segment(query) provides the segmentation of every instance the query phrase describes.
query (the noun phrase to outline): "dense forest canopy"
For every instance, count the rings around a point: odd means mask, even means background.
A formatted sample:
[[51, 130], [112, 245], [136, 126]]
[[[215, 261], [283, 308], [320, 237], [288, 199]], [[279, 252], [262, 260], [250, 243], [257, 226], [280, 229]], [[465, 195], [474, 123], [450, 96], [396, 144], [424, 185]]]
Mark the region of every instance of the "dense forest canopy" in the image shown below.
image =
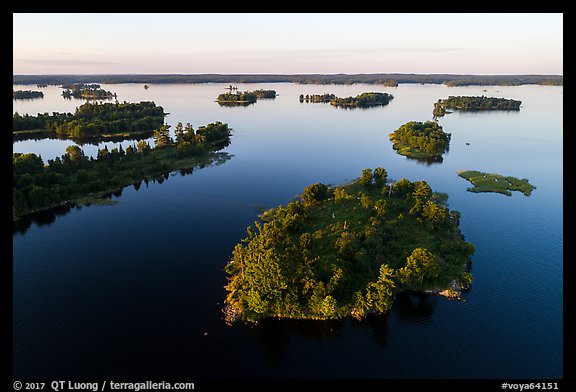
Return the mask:
[[13, 99], [32, 99], [43, 98], [44, 96], [43, 92], [39, 91], [27, 90], [13, 90]]
[[63, 97], [68, 99], [75, 98], [80, 98], [90, 100], [99, 100], [116, 98], [117, 97], [116, 93], [112, 93], [112, 92], [101, 89], [99, 84], [93, 84], [75, 83], [73, 84], [65, 84], [61, 86], [65, 89], [62, 93]]
[[563, 75], [472, 75], [450, 74], [413, 74], [391, 73], [375, 73], [373, 74], [295, 74], [291, 75], [275, 74], [132, 74], [84, 75], [13, 75], [13, 84], [45, 84], [60, 85], [64, 83], [95, 82], [112, 84], [117, 83], [270, 83], [289, 82], [305, 84], [352, 84], [357, 83], [380, 84], [387, 86], [397, 85], [399, 83], [420, 83], [443, 84], [452, 86], [471, 85], [520, 85], [524, 84], [563, 85]]
[[328, 103], [332, 100], [337, 98], [336, 95], [330, 93], [327, 93], [323, 94], [309, 94], [303, 95], [302, 93], [299, 97], [300, 102], [304, 102], [305, 100], [308, 104], [309, 102], [316, 103]]
[[155, 176], [174, 170], [193, 167], [200, 157], [206, 160], [209, 154], [230, 145], [231, 130], [226, 123], [215, 122], [194, 130], [189, 123], [184, 126], [179, 122], [176, 127], [176, 140], [171, 139], [168, 132], [169, 126], [164, 125], [154, 131], [155, 148], [150, 147], [146, 140], [141, 140], [125, 150], [121, 147], [108, 150], [107, 147], [99, 150], [96, 159], [86, 157], [80, 147], [73, 145], [67, 147], [64, 155], [50, 160], [45, 164], [40, 156], [32, 153], [13, 153], [13, 217], [16, 219], [31, 212], [44, 209], [98, 192], [109, 191]]
[[450, 96], [446, 99], [439, 99], [434, 105], [433, 114], [435, 118], [443, 116], [446, 112], [445, 108], [466, 111], [500, 110], [520, 110], [522, 102], [518, 100], [483, 96]]
[[336, 97], [330, 101], [331, 105], [339, 107], [366, 107], [373, 106], [386, 105], [394, 98], [391, 94], [378, 92], [367, 92], [358, 95], [354, 97], [350, 97], [340, 98]]
[[400, 154], [412, 158], [424, 158], [440, 156], [448, 149], [451, 136], [451, 134], [443, 131], [442, 127], [435, 121], [427, 121], [423, 122], [411, 121], [399, 127], [396, 131], [388, 135], [393, 143], [393, 148]]
[[163, 108], [150, 101], [143, 101], [138, 103], [119, 102], [113, 103], [94, 103], [88, 102], [81, 105], [77, 108], [74, 114], [58, 112], [39, 114], [35, 116], [26, 114], [22, 116], [17, 112], [13, 114], [13, 132], [19, 131], [41, 129], [51, 131], [58, 135], [65, 135], [71, 137], [97, 137], [103, 135], [123, 133], [151, 131], [161, 126], [164, 122], [165, 113]]
[[[248, 104], [253, 103], [257, 101], [257, 99], [264, 99], [275, 98], [277, 94], [275, 90], [271, 90], [257, 89], [259, 90], [239, 92], [233, 93], [232, 91], [225, 93], [220, 94], [217, 98], [217, 102], [222, 103], [243, 103]], [[231, 86], [230, 90], [234, 89]]]
[[460, 213], [448, 209], [441, 201], [447, 197], [434, 193], [425, 181], [411, 182], [405, 178], [394, 183], [387, 180], [387, 171], [379, 167], [375, 169], [363, 169], [360, 178], [349, 184], [332, 188], [319, 182], [305, 188], [299, 199], [261, 214], [261, 221], [247, 228], [248, 236], [235, 246], [231, 261], [224, 267], [229, 277], [224, 312], [229, 323], [237, 320], [256, 321], [266, 317], [309, 319], [330, 319], [351, 316], [360, 319], [371, 313], [385, 313], [390, 309], [397, 292], [404, 290], [424, 290], [457, 292], [471, 283], [471, 276], [466, 270], [475, 247], [464, 240], [458, 228]]

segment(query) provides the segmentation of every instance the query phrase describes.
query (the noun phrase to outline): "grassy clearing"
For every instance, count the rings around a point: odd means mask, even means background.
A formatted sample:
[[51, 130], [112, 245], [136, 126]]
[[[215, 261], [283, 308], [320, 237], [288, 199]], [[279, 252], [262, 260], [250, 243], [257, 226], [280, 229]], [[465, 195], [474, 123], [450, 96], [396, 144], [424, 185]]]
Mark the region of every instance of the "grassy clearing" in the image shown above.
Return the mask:
[[491, 173], [486, 173], [475, 170], [470, 170], [466, 171], [460, 170], [456, 172], [461, 177], [471, 182], [474, 186], [466, 190], [477, 193], [484, 192], [489, 192], [500, 193], [508, 196], [512, 195], [511, 191], [520, 191], [526, 196], [530, 196], [532, 192], [536, 187], [528, 182], [527, 178], [519, 179], [514, 177]]

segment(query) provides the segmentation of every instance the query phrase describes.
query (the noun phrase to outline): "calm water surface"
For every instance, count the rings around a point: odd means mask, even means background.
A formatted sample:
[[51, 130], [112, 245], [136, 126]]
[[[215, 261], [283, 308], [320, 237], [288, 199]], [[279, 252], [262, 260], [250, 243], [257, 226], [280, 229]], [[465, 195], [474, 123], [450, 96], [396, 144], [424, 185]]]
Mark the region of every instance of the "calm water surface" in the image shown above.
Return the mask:
[[[14, 378], [137, 377], [185, 376], [195, 381], [204, 378], [563, 378], [563, 230], [563, 87], [525, 86], [454, 87], [408, 84], [393, 88], [369, 85], [329, 86], [280, 84], [238, 84], [239, 90], [276, 89], [279, 97], [244, 107], [220, 107], [214, 100], [227, 84], [150, 85], [146, 91], [141, 84], [101, 85], [105, 89], [117, 93], [120, 101], [152, 100], [165, 108], [167, 124], [190, 122], [194, 128], [219, 120], [233, 128], [232, 144], [224, 150], [232, 157], [223, 164], [198, 169], [186, 176], [174, 172], [165, 182], [125, 188], [114, 205], [76, 208], [13, 233], [13, 276]], [[310, 183], [338, 184], [357, 177], [363, 168], [385, 167], [392, 179], [426, 180], [435, 191], [448, 192], [450, 208], [462, 212], [461, 231], [475, 246], [472, 271], [475, 281], [464, 302], [413, 295], [401, 295], [389, 315], [358, 322], [350, 319], [330, 322], [268, 320], [257, 326], [225, 326], [220, 311], [225, 294], [226, 277], [223, 268], [248, 225], [257, 219], [257, 209], [286, 203]], [[450, 95], [485, 95], [523, 100], [520, 112], [453, 113], [440, 118], [440, 123], [452, 136], [450, 148], [442, 163], [424, 164], [395, 154], [387, 135], [406, 122], [432, 120], [433, 103]], [[455, 174], [460, 169], [472, 169], [529, 179], [537, 188], [529, 198], [515, 191], [512, 196], [466, 192], [469, 183]], [[395, 98], [387, 107], [347, 110], [324, 104], [299, 103], [298, 95], [330, 93], [347, 97], [372, 90], [392, 93]], [[63, 100], [59, 87], [49, 86], [42, 100], [14, 101], [13, 110], [22, 113], [73, 111], [83, 100]], [[16, 141], [13, 152], [36, 152], [45, 160], [62, 155], [71, 140]], [[111, 150], [118, 142], [81, 146], [86, 154], [94, 156], [104, 144]]]

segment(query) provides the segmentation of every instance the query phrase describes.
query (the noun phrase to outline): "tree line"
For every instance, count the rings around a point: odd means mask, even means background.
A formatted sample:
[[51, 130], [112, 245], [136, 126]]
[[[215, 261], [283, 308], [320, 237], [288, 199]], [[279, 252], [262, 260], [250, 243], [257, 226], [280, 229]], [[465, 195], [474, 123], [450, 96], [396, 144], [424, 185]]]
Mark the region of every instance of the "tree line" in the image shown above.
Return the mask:
[[32, 99], [43, 98], [44, 96], [43, 92], [39, 91], [27, 90], [13, 90], [13, 99]]
[[176, 141], [167, 135], [168, 125], [162, 126], [154, 132], [155, 147], [151, 147], [146, 140], [141, 140], [126, 148], [99, 149], [96, 158], [85, 156], [81, 148], [75, 145], [68, 146], [64, 155], [48, 160], [46, 165], [40, 156], [33, 153], [13, 153], [13, 213], [14, 219], [34, 211], [44, 209], [94, 193], [116, 189], [147, 178], [185, 167], [190, 167], [195, 158], [204, 157], [229, 145], [230, 141], [231, 131], [227, 124], [215, 122], [194, 130], [188, 123], [184, 128], [180, 122], [176, 127], [177, 131]]
[[483, 96], [450, 96], [446, 99], [439, 99], [434, 105], [433, 114], [434, 118], [440, 117], [446, 114], [446, 108], [467, 111], [498, 110], [510, 110], [519, 111], [522, 101], [518, 100]]
[[94, 75], [13, 75], [13, 84], [35, 84], [39, 83], [57, 85], [64, 83], [76, 83], [90, 81], [110, 84], [119, 83], [266, 83], [289, 82], [303, 84], [353, 84], [357, 83], [378, 84], [389, 86], [405, 83], [445, 84], [450, 86], [471, 85], [517, 85], [530, 84], [553, 85], [563, 85], [563, 75], [483, 75], [429, 74], [373, 73], [375, 74], [293, 74], [289, 75], [277, 74], [195, 74], [191, 75], [173, 74], [140, 75], [136, 74]]
[[100, 84], [89, 84], [77, 83], [72, 85], [66, 84], [62, 86], [64, 89], [62, 93], [62, 96], [67, 99], [75, 98], [79, 98], [91, 100], [99, 100], [117, 98], [117, 94], [100, 88]]
[[22, 116], [17, 111], [13, 115], [13, 131], [20, 131], [41, 129], [51, 131], [58, 135], [73, 137], [95, 137], [112, 134], [138, 132], [151, 131], [161, 126], [164, 122], [165, 113], [163, 108], [150, 101], [145, 101], [137, 103], [120, 102], [112, 103], [94, 103], [88, 102], [81, 105], [76, 109], [74, 114], [57, 112], [40, 114], [35, 116], [26, 114]]

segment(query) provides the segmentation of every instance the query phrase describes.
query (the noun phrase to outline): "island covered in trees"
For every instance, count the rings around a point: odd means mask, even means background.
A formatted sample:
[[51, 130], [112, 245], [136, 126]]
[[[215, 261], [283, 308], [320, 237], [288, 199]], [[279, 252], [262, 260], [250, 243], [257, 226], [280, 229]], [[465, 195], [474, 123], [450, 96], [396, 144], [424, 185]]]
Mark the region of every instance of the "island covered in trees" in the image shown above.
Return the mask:
[[350, 316], [361, 319], [370, 314], [381, 314], [390, 310], [396, 294], [405, 290], [415, 290], [455, 297], [471, 284], [472, 278], [469, 272], [470, 258], [474, 251], [473, 245], [465, 241], [458, 227], [460, 216], [459, 212], [449, 210], [445, 203], [448, 195], [435, 193], [425, 181], [412, 182], [404, 178], [396, 182], [388, 181], [386, 170], [380, 167], [373, 169], [364, 169], [358, 179], [346, 185], [331, 187], [319, 182], [306, 187], [299, 198], [283, 206], [269, 210], [261, 215], [261, 221], [247, 228], [248, 236], [234, 247], [231, 260], [225, 267], [229, 282], [226, 286], [227, 294], [223, 311], [228, 324], [240, 320], [254, 322], [267, 317], [305, 319], [335, 319]]
[[446, 108], [464, 111], [506, 110], [518, 111], [522, 102], [518, 100], [481, 96], [450, 96], [446, 99], [439, 99], [434, 105], [433, 114], [434, 118], [440, 117], [447, 113]]
[[341, 98], [329, 93], [323, 94], [309, 94], [305, 95], [301, 94], [299, 97], [300, 102], [313, 103], [329, 103], [334, 106], [338, 107], [353, 108], [359, 107], [364, 108], [374, 106], [381, 106], [386, 105], [394, 98], [391, 94], [378, 92], [365, 92], [354, 97], [350, 96], [350, 97]]
[[468, 191], [477, 193], [484, 192], [493, 192], [511, 196], [511, 191], [520, 191], [526, 196], [530, 196], [532, 192], [536, 187], [528, 182], [527, 178], [519, 179], [514, 177], [491, 173], [486, 173], [474, 170], [460, 170], [456, 173], [461, 177], [467, 180], [473, 184], [473, 187], [467, 189]]
[[231, 86], [230, 88], [230, 92], [220, 94], [217, 98], [217, 102], [222, 105], [234, 106], [239, 105], [247, 105], [255, 103], [259, 99], [271, 99], [275, 98], [277, 94], [275, 90], [264, 90], [262, 89], [251, 91], [238, 92], [234, 93], [231, 91], [235, 88]]
[[26, 114], [22, 116], [17, 112], [13, 114], [13, 135], [21, 138], [22, 135], [32, 137], [39, 132], [45, 136], [67, 137], [76, 140], [82, 140], [99, 139], [114, 136], [122, 136], [126, 137], [151, 135], [153, 130], [162, 126], [166, 115], [163, 108], [150, 101], [144, 101], [137, 103], [120, 102], [112, 103], [94, 103], [88, 102], [81, 105], [77, 108], [74, 114], [57, 112], [40, 114], [35, 116]]
[[442, 160], [442, 154], [448, 150], [451, 134], [444, 132], [442, 128], [437, 121], [427, 121], [423, 122], [411, 121], [399, 127], [395, 132], [389, 134], [389, 137], [393, 144], [393, 149], [400, 154], [414, 159], [423, 160], [429, 162], [437, 162]]
[[100, 88], [102, 87], [98, 84], [93, 84], [75, 83], [73, 84], [68, 84], [62, 85], [63, 90], [62, 95], [63, 97], [68, 99], [75, 98], [91, 100], [104, 100], [108, 99], [117, 98], [117, 94]]
[[307, 95], [300, 94], [299, 98], [300, 102], [313, 103], [328, 103], [333, 100], [337, 98], [336, 95], [329, 93], [325, 93], [327, 94], [305, 94]]
[[33, 153], [13, 153], [13, 220], [16, 221], [27, 214], [69, 203], [80, 202], [86, 198], [93, 201], [106, 194], [132, 184], [138, 187], [142, 180], [163, 176], [172, 171], [177, 170], [191, 171], [196, 165], [204, 165], [224, 157], [214, 153], [230, 144], [231, 130], [226, 123], [216, 122], [194, 129], [188, 123], [185, 127], [179, 122], [175, 128], [176, 137], [174, 141], [169, 135], [170, 126], [165, 125], [154, 131], [155, 147], [151, 147], [146, 140], [141, 140], [136, 144], [127, 148], [99, 149], [96, 160], [92, 157], [88, 158], [77, 145], [67, 146], [65, 155], [51, 159], [45, 164], [40, 156]]
[[34, 99], [43, 98], [44, 96], [43, 92], [39, 91], [27, 90], [13, 90], [13, 99]]

